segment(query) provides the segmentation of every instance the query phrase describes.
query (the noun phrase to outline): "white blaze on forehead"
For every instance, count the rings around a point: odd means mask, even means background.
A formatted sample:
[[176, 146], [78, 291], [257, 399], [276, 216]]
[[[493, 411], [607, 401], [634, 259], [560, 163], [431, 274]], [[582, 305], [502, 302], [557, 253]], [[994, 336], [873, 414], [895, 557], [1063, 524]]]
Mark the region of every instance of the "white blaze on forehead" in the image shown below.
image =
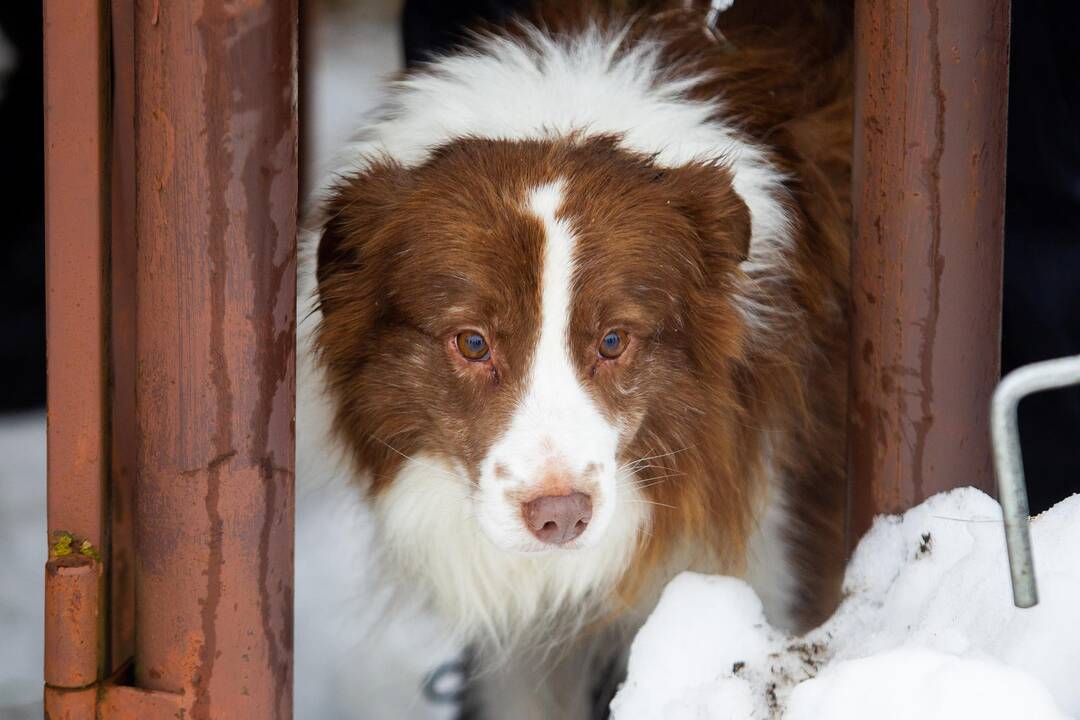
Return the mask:
[[563, 186], [560, 181], [534, 189], [527, 198], [527, 207], [544, 225], [543, 265], [540, 278], [541, 294], [540, 334], [533, 356], [526, 393], [511, 425], [511, 433], [522, 432], [521, 442], [540, 444], [539, 451], [551, 452], [555, 460], [572, 474], [582, 473], [589, 464], [610, 465], [614, 460], [616, 433], [611, 423], [600, 412], [582, 383], [573, 361], [569, 333], [574, 283], [575, 238], [569, 223], [557, 215], [562, 204]]
[[537, 383], [557, 383], [565, 379], [563, 371], [569, 363], [568, 351], [568, 327], [570, 314], [574, 264], [573, 259], [575, 241], [569, 225], [557, 216], [562, 200], [562, 182], [556, 182], [541, 187], [531, 192], [528, 199], [528, 209], [543, 221], [545, 227], [543, 265], [541, 280], [542, 295], [541, 310], [541, 332], [532, 368], [534, 391], [544, 389], [535, 387]]
[[526, 195], [524, 210], [542, 221], [544, 244], [539, 271], [541, 292], [540, 331], [526, 379], [524, 391], [504, 433], [495, 441], [481, 467], [479, 483], [480, 522], [495, 542], [509, 546], [529, 545], [534, 541], [524, 527], [516, 507], [510, 507], [504, 491], [512, 490], [521, 495], [540, 494], [550, 473], [556, 473], [573, 487], [559, 488], [563, 493], [575, 488], [592, 495], [593, 519], [580, 540], [584, 545], [603, 532], [614, 510], [617, 434], [615, 424], [601, 412], [584, 386], [573, 361], [569, 337], [569, 321], [573, 306], [575, 239], [570, 223], [558, 216], [563, 194], [561, 181], [535, 188]]

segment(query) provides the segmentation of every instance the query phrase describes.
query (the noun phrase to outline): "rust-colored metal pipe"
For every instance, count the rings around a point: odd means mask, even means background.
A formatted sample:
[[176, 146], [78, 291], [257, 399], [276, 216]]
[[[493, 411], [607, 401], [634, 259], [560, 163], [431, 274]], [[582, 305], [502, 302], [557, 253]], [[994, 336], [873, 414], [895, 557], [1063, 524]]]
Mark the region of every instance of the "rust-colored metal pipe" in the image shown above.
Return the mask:
[[107, 80], [105, 14], [100, 0], [50, 0], [44, 4], [45, 180], [46, 276], [47, 288], [48, 521], [50, 530], [64, 530], [101, 548], [107, 536], [103, 528], [108, 458], [107, 446], [106, 283], [106, 213], [108, 184], [105, 176]]
[[50, 558], [45, 568], [45, 668], [45, 712], [48, 720], [94, 718], [98, 682], [104, 658], [103, 627], [101, 613], [102, 565], [92, 557], [78, 554]]
[[45, 679], [47, 684], [67, 688], [80, 688], [93, 685], [99, 678], [102, 639], [100, 617], [101, 564], [88, 555], [70, 554], [65, 556], [51, 558], [46, 566], [45, 581]]
[[135, 230], [137, 239], [135, 339], [138, 464], [135, 498], [136, 685], [147, 689], [184, 694], [188, 718], [266, 719], [291, 717], [292, 644], [295, 296], [297, 181], [296, 62], [296, 0], [194, 0], [190, 2], [136, 3], [134, 21]]
[[111, 89], [110, 203], [111, 216], [109, 309], [110, 313], [109, 357], [111, 368], [109, 527], [110, 538], [108, 558], [109, 605], [108, 626], [109, 671], [114, 673], [134, 655], [134, 487], [137, 464], [137, 429], [135, 399], [135, 324], [137, 259], [134, 220], [135, 195], [134, 118], [134, 0], [110, 0], [110, 55], [112, 62]]
[[999, 338], [1004, 200], [1009, 14], [1009, 0], [930, 1], [860, 0], [856, 4], [856, 51], [854, 189], [855, 231], [852, 252], [852, 327], [849, 456], [851, 498], [850, 541], [857, 541], [877, 513], [902, 511], [932, 494], [959, 485], [973, 485], [991, 493], [994, 485], [989, 427], [990, 399], [999, 375]]
[[105, 521], [108, 471], [107, 311], [107, 182], [105, 178], [107, 140], [107, 33], [103, 3], [99, 0], [50, 0], [44, 4], [45, 190], [48, 374], [48, 528], [55, 539], [64, 538], [45, 566], [44, 709], [49, 720], [94, 718], [98, 681], [105, 670], [103, 565], [94, 557], [109, 544]]

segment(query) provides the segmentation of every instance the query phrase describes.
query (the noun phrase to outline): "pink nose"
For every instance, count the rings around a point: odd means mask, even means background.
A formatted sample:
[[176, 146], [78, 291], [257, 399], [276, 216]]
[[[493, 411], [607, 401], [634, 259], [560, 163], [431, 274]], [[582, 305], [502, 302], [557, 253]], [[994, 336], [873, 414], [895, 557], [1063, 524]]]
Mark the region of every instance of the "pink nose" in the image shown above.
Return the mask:
[[575, 491], [568, 495], [556, 496], [542, 496], [522, 505], [524, 519], [531, 532], [542, 542], [559, 545], [570, 541], [581, 535], [585, 530], [591, 517], [591, 500], [588, 495]]

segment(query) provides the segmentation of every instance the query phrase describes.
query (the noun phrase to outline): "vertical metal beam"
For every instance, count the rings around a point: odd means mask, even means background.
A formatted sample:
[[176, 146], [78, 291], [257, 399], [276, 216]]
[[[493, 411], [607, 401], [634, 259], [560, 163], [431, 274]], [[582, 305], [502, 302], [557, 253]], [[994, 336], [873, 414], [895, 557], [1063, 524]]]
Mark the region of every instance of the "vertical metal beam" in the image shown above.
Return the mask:
[[100, 547], [107, 536], [103, 529], [106, 479], [108, 470], [106, 352], [107, 311], [106, 272], [106, 211], [107, 185], [105, 173], [107, 76], [103, 3], [98, 0], [49, 0], [44, 6], [45, 158], [45, 199], [48, 378], [48, 518], [50, 531], [65, 530]]
[[854, 188], [855, 234], [852, 251], [852, 328], [849, 454], [852, 543], [867, 529], [875, 513], [901, 511], [932, 494], [958, 485], [974, 485], [992, 493], [993, 483], [989, 427], [990, 400], [998, 376], [1007, 91], [1009, 0], [946, 1], [860, 0], [856, 3], [856, 49]]
[[135, 320], [136, 394], [139, 438], [135, 512], [136, 552], [136, 683], [143, 688], [183, 693], [190, 718], [291, 718], [292, 566], [294, 435], [295, 259], [297, 192], [296, 61], [296, 0], [194, 1], [136, 3], [134, 20], [137, 279]]
[[110, 241], [110, 326], [109, 330], [111, 471], [109, 501], [109, 668], [113, 672], [134, 655], [134, 487], [137, 462], [137, 430], [135, 400], [135, 374], [136, 245], [134, 221], [135, 199], [134, 108], [134, 0], [110, 0], [112, 75], [110, 173], [111, 236]]
[[45, 712], [50, 719], [93, 717], [97, 683], [104, 669], [102, 566], [93, 556], [109, 542], [105, 524], [106, 486], [109, 460], [107, 422], [107, 251], [106, 112], [107, 82], [105, 13], [102, 0], [50, 0], [44, 4], [45, 155], [45, 195], [48, 369], [48, 526], [50, 533], [69, 533], [50, 555], [45, 570]]
[[99, 616], [102, 566], [91, 557], [77, 553], [51, 559], [46, 568], [45, 579], [45, 678], [49, 686], [67, 689], [82, 689], [95, 684], [99, 677], [100, 668], [101, 624]]

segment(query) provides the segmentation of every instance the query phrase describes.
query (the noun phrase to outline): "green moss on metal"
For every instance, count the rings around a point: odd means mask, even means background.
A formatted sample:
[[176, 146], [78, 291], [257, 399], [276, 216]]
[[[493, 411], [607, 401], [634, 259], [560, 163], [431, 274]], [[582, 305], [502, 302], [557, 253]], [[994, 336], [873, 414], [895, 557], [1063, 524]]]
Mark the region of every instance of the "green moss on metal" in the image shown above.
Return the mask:
[[101, 561], [100, 554], [90, 541], [85, 539], [79, 540], [71, 533], [66, 531], [55, 531], [51, 533], [50, 552], [51, 557], [64, 557], [76, 553], [92, 558], [96, 561]]

